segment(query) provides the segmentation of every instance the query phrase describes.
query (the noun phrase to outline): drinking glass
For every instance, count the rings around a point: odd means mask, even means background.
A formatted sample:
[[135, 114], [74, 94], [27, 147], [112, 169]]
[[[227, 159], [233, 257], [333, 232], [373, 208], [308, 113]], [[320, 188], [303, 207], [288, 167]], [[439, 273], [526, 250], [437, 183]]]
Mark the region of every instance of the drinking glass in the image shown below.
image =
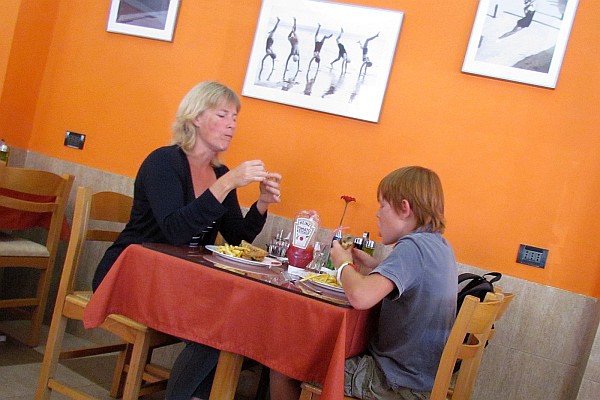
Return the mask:
[[313, 255], [313, 259], [306, 268], [309, 271], [315, 273], [321, 273], [321, 269], [325, 264], [327, 260], [327, 256], [326, 247], [323, 242], [315, 242], [314, 245]]

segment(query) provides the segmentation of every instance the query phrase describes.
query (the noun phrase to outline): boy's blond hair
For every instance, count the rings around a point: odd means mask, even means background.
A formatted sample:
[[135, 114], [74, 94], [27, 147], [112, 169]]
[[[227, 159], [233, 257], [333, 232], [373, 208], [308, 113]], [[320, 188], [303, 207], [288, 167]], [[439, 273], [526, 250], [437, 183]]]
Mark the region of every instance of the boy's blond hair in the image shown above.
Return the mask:
[[444, 205], [444, 197], [441, 182], [437, 174], [431, 170], [423, 167], [415, 166], [409, 166], [395, 170], [382, 179], [379, 184], [377, 192], [378, 198], [386, 201], [398, 212], [400, 212], [402, 200], [407, 200], [411, 207], [416, 218], [417, 224], [417, 228], [427, 228], [432, 232], [444, 233], [445, 228]]

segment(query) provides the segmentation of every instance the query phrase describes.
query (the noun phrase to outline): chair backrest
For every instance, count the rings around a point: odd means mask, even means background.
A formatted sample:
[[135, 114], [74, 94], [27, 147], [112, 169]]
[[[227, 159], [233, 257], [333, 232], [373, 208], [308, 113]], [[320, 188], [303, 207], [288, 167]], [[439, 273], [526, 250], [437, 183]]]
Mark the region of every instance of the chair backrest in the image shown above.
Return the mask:
[[[66, 254], [58, 296], [63, 296], [74, 291], [74, 284], [84, 244], [87, 241], [113, 242], [121, 232], [123, 226], [129, 219], [133, 201], [133, 197], [114, 192], [100, 192], [93, 194], [90, 188], [82, 186], [78, 188], [76, 197], [71, 236]], [[96, 222], [103, 226], [98, 227], [94, 226]]]
[[[496, 321], [500, 320], [509, 306], [513, 300], [515, 296], [514, 293], [505, 293], [501, 292], [503, 297], [502, 301], [502, 305], [501, 305], [496, 317]], [[488, 342], [491, 341], [495, 334], [496, 329], [494, 325], [493, 325], [489, 335]], [[494, 292], [497, 294], [500, 292]]]
[[48, 230], [46, 245], [50, 254], [54, 255], [57, 248], [69, 195], [75, 177], [68, 174], [58, 175], [51, 172], [39, 170], [4, 166], [0, 163], [0, 207], [32, 213], [53, 213], [49, 224], [30, 226], [32, 227], [41, 226]]
[[515, 295], [512, 293], [501, 292], [502, 296], [502, 303], [496, 317], [496, 321], [498, 321], [504, 314], [508, 307], [514, 299]]
[[443, 351], [431, 395], [430, 400], [446, 400], [456, 361], [461, 360], [461, 365], [453, 392], [452, 399], [464, 400], [469, 399], [474, 385], [484, 348], [497, 315], [502, 305], [502, 293], [494, 294], [490, 293], [483, 302], [473, 296], [466, 296], [460, 310]]

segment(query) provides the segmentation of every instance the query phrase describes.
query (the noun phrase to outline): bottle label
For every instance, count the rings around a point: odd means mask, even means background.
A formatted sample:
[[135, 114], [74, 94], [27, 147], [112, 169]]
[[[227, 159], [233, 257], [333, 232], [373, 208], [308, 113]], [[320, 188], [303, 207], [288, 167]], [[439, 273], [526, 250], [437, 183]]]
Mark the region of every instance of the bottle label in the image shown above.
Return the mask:
[[314, 220], [306, 218], [297, 218], [294, 224], [292, 243], [295, 247], [306, 249], [308, 246], [312, 237], [316, 231], [317, 227], [317, 224]]

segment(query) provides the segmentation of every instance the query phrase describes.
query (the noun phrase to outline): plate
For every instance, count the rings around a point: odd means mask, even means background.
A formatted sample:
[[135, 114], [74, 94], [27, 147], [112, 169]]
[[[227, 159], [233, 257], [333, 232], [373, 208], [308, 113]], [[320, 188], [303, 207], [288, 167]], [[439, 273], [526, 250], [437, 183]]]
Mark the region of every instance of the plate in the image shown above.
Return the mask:
[[341, 293], [345, 293], [342, 287], [340, 287], [325, 283], [312, 280], [308, 280], [305, 282], [313, 284], [318, 287], [330, 290]]
[[276, 266], [280, 266], [283, 264], [277, 260], [270, 257], [265, 257], [263, 261], [258, 261], [250, 260], [239, 257], [229, 255], [219, 252], [218, 249], [219, 246], [213, 245], [206, 245], [205, 248], [213, 253], [214, 255], [237, 262], [249, 265], [261, 266], [265, 267]]

